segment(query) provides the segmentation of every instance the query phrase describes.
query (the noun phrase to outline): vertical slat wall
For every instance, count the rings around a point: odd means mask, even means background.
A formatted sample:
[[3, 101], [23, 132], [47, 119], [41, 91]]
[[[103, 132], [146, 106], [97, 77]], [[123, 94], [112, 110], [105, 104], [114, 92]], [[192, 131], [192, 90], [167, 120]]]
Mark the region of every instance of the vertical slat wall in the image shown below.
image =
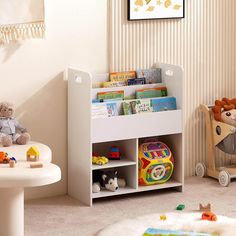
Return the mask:
[[[108, 0], [109, 4], [109, 34], [110, 40], [109, 51], [110, 71], [121, 71], [140, 68], [149, 68], [156, 62], [162, 62], [182, 65], [185, 70], [185, 86], [184, 90], [185, 104], [185, 109], [184, 113], [185, 121], [184, 133], [185, 145], [185, 174], [188, 176], [194, 174], [195, 164], [200, 161], [204, 161], [206, 157], [205, 150], [206, 146], [205, 141], [205, 130], [203, 117], [198, 111], [198, 107], [200, 103], [212, 104], [215, 99], [223, 97], [236, 97], [235, 57], [236, 53], [236, 36], [235, 29], [236, 15], [235, 17], [236, 4], [236, 0], [185, 0], [185, 19], [179, 20], [167, 20], [141, 21], [131, 22], [127, 21], [127, 0]], [[219, 153], [218, 164], [222, 164], [229, 159], [222, 154], [224, 153]]]

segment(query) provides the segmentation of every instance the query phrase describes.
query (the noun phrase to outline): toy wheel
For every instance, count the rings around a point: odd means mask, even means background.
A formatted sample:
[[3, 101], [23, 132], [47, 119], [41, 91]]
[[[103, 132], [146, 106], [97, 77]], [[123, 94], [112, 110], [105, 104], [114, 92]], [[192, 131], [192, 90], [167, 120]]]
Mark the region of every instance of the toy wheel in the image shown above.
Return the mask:
[[156, 180], [161, 180], [165, 175], [166, 170], [164, 166], [160, 165], [155, 167], [154, 167], [151, 173], [151, 176], [153, 180], [158, 181]]
[[219, 181], [220, 185], [224, 187], [228, 187], [230, 183], [231, 180], [230, 177], [229, 173], [226, 171], [224, 170], [220, 172], [219, 175]]
[[202, 178], [206, 176], [206, 169], [207, 171], [205, 164], [203, 163], [198, 163], [195, 168], [196, 175], [199, 177], [203, 177]]

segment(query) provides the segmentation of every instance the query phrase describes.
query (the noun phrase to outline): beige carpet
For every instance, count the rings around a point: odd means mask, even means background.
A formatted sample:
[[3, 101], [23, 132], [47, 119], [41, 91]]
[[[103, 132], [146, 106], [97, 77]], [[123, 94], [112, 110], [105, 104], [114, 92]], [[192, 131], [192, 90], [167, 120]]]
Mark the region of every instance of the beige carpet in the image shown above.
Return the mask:
[[26, 202], [25, 211], [25, 236], [72, 236], [81, 236], [94, 235], [100, 230], [106, 226], [126, 218], [131, 218], [148, 214], [166, 212], [172, 212], [178, 204], [183, 203], [187, 206], [185, 211], [197, 211], [199, 202], [207, 203], [212, 202], [214, 211], [219, 214], [236, 218], [236, 182], [231, 183], [230, 188], [224, 188], [220, 186], [216, 180], [210, 179], [199, 179], [195, 177], [186, 180], [184, 193], [180, 193], [172, 191], [151, 192], [147, 193], [137, 194], [116, 198], [110, 198], [106, 200], [96, 202], [92, 208], [87, 207], [81, 204], [77, 201], [67, 196], [36, 200]]

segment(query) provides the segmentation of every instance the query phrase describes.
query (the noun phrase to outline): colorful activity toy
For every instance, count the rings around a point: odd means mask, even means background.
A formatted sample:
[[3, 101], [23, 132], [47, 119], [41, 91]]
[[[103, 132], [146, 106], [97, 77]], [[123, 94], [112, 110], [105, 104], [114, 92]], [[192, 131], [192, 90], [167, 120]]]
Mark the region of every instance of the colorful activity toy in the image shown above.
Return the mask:
[[171, 152], [168, 146], [165, 144], [161, 142], [157, 141], [153, 142], [147, 142], [140, 145], [139, 150], [139, 185], [151, 185], [164, 183], [169, 180], [173, 172], [174, 166], [174, 160]]

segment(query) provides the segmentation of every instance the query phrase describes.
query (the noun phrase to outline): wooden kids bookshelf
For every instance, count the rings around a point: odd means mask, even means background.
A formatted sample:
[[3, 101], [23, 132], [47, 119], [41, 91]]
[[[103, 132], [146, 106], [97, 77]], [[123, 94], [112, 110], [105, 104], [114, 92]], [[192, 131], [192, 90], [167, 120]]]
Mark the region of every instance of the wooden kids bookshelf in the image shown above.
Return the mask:
[[[69, 195], [79, 200], [87, 205], [92, 206], [93, 199], [131, 193], [169, 188], [173, 188], [179, 191], [183, 191], [184, 179], [184, 159], [182, 151], [183, 147], [182, 108], [183, 71], [181, 67], [173, 65], [163, 64], [158, 64], [157, 67], [162, 69], [162, 84], [152, 84], [128, 86], [113, 88], [92, 88], [92, 83], [102, 81], [108, 80], [108, 74], [99, 75], [95, 75], [75, 69], [68, 69], [68, 191]], [[124, 90], [127, 97], [138, 89], [163, 86], [167, 87], [169, 96], [174, 96], [177, 100], [177, 110], [142, 114], [127, 115], [95, 119], [91, 117], [91, 109], [92, 99], [96, 98], [96, 93], [101, 92], [119, 90]], [[156, 137], [167, 144], [170, 148], [173, 154], [175, 161], [174, 172], [170, 180], [164, 184], [149, 186], [138, 186], [138, 150], [140, 138]], [[117, 192], [102, 191], [99, 193], [92, 193], [92, 179], [93, 171], [99, 169], [108, 169], [111, 168], [116, 168], [120, 176], [126, 179], [127, 185], [125, 188], [120, 188]], [[105, 156], [108, 149], [113, 145], [120, 146], [123, 158], [119, 161], [110, 161], [105, 166], [92, 165], [92, 152], [102, 152]]]

